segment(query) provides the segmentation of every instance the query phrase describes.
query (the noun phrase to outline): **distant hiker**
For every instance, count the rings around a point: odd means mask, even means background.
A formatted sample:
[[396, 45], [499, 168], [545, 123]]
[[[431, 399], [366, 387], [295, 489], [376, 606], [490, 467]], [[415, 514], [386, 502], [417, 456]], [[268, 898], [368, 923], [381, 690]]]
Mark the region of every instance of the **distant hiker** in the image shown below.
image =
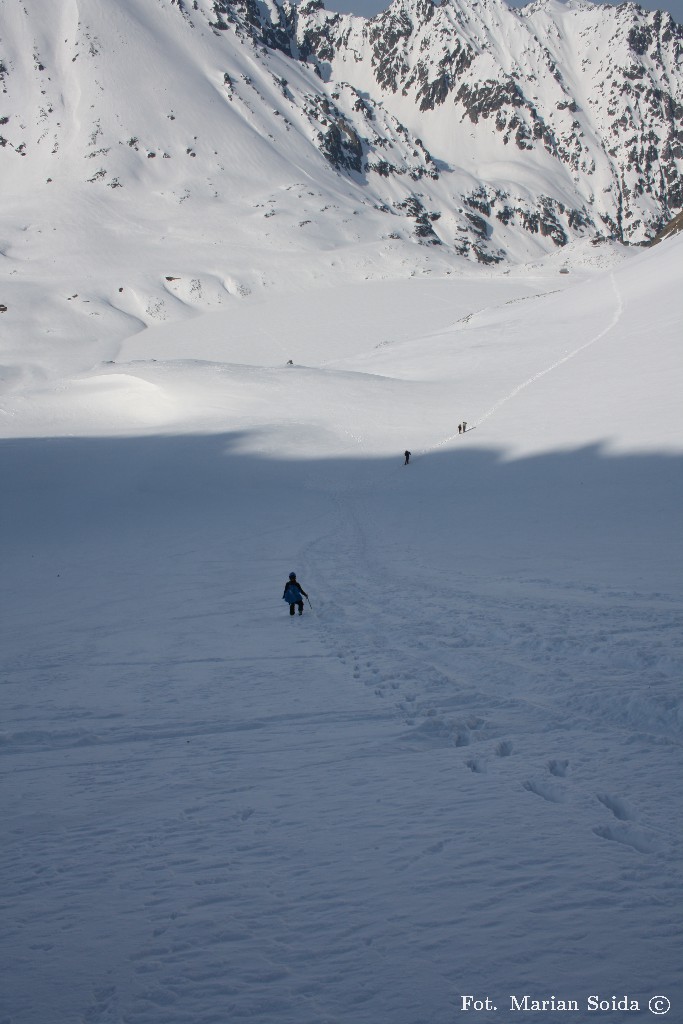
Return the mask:
[[411, 452], [407, 449], [404, 453], [404, 465], [405, 465], [409, 464]]
[[462, 432], [465, 433], [467, 428], [467, 424], [466, 421], [463, 421], [462, 426]]
[[294, 365], [293, 362], [294, 361], [290, 359], [287, 361], [287, 365], [292, 366]]
[[296, 574], [291, 572], [284, 588], [283, 599], [289, 603], [289, 612], [292, 617], [295, 613], [295, 606], [298, 606], [299, 615], [303, 615], [304, 606], [302, 598], [308, 596], [296, 579]]
[[458, 425], [458, 433], [461, 434], [462, 434], [463, 426], [462, 422], [461, 424], [460, 422]]

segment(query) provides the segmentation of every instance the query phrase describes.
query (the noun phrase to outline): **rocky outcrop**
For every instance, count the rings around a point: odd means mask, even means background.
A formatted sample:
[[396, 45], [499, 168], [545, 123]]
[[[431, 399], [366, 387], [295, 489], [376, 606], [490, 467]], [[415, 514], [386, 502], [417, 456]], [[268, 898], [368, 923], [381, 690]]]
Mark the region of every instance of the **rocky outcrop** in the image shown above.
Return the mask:
[[[156, 90], [155, 124], [146, 116], [143, 129], [132, 101], [125, 110], [104, 93], [117, 94], [119, 67], [134, 68], [137, 61], [119, 48], [136, 46], [135, 33], [113, 32], [108, 21], [90, 25], [101, 14], [96, 0], [81, 0], [81, 21], [66, 32], [55, 13], [52, 26], [26, 6], [14, 53], [7, 32], [0, 47], [0, 145], [9, 194], [29, 179], [17, 165], [45, 167], [45, 151], [66, 172], [95, 188], [125, 189], [129, 184], [162, 181], [164, 161], [196, 162], [217, 193], [219, 180], [229, 187], [231, 161], [192, 129], [191, 105], [219, 95], [215, 131], [229, 142], [236, 121], [274, 150], [274, 165], [284, 144], [293, 167], [314, 158], [313, 175], [341, 177], [350, 206], [384, 211], [397, 220], [388, 233], [491, 264], [509, 258], [529, 244], [548, 250], [587, 233], [642, 245], [655, 236], [683, 207], [683, 30], [665, 12], [648, 12], [628, 2], [617, 7], [574, 1], [540, 0], [515, 11], [499, 0], [396, 0], [372, 20], [329, 12], [319, 0], [178, 0], [136, 0], [149, 26], [158, 21], [160, 38], [172, 37], [165, 85]], [[184, 46], [201, 80], [176, 86]], [[168, 178], [184, 202], [176, 168]], [[37, 40], [27, 53], [18, 52], [28, 38]], [[186, 113], [180, 125], [174, 109], [182, 103]], [[50, 165], [42, 180], [53, 181]]]
[[[683, 31], [666, 12], [647, 12], [629, 3], [616, 8], [584, 3], [561, 6], [544, 0], [517, 11], [496, 0], [447, 0], [436, 8], [430, 0], [395, 0], [385, 12], [359, 26], [338, 15], [327, 14], [319, 3], [302, 8], [296, 27], [305, 59], [325, 65], [325, 76], [331, 81], [342, 66], [347, 75], [350, 67], [362, 82], [372, 81], [372, 97], [404, 117], [407, 98], [414, 108], [406, 126], [420, 135], [437, 158], [452, 161], [451, 152], [440, 151], [436, 142], [449, 133], [476, 152], [478, 146], [494, 149], [501, 162], [510, 159], [507, 150], [515, 149], [545, 167], [549, 157], [567, 186], [554, 200], [565, 208], [568, 190], [576, 195], [571, 222], [585, 227], [592, 222], [620, 241], [642, 242], [656, 232], [683, 203], [683, 79], [681, 71]], [[550, 224], [545, 200], [528, 222], [531, 230]], [[553, 226], [549, 234], [561, 244], [565, 230]], [[477, 128], [473, 143], [462, 128], [468, 122]]]

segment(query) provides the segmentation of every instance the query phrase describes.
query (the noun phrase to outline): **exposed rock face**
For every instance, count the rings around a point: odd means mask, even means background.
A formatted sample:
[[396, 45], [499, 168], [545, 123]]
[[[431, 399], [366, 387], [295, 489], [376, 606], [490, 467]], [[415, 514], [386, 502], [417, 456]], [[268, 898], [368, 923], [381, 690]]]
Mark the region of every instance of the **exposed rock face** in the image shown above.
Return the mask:
[[[94, 0], [81, 0], [79, 24], [71, 26], [47, 0], [37, 0], [20, 15], [28, 24], [0, 43], [0, 140], [5, 168], [49, 151], [63, 171], [67, 168], [95, 187], [126, 188], [131, 170], [121, 154], [128, 148], [140, 158], [134, 172], [138, 183], [152, 172], [156, 183], [176, 153], [164, 141], [178, 105], [200, 103], [207, 81], [223, 103], [216, 115], [229, 137], [236, 118], [260, 134], [280, 160], [284, 141], [291, 152], [314, 148], [320, 175], [342, 176], [352, 194], [404, 226], [401, 235], [422, 244], [440, 244], [486, 264], [507, 259], [516, 237], [525, 236], [551, 249], [585, 233], [641, 244], [654, 236], [683, 207], [683, 31], [666, 12], [647, 12], [630, 2], [614, 8], [577, 0], [539, 0], [518, 11], [497, 0], [397, 0], [372, 20], [327, 12], [320, 0], [296, 6], [289, 0], [128, 0], [127, 10], [139, 12], [140, 22], [166, 40], [172, 27], [174, 52], [157, 56], [167, 64], [159, 131], [143, 139], [130, 106], [112, 115], [100, 97], [114, 90], [117, 67], [136, 67], [129, 52], [137, 44], [135, 34], [114, 33]], [[200, 142], [185, 130], [182, 156], [206, 160]], [[198, 77], [178, 79], [178, 47], [183, 48]], [[216, 159], [211, 181], [230, 179], [230, 161]], [[20, 48], [33, 38], [32, 61]], [[89, 128], [84, 127], [85, 96], [89, 96]], [[21, 184], [24, 172], [7, 171]]]
[[681, 212], [666, 225], [662, 228], [658, 234], [653, 238], [649, 244], [654, 245], [667, 238], [672, 237], [683, 231], [683, 212]]
[[[542, 0], [520, 10], [511, 10], [498, 0], [447, 0], [437, 8], [428, 0], [396, 0], [387, 10], [369, 22], [348, 21], [311, 5], [301, 11], [295, 28], [307, 55], [331, 79], [342, 70], [353, 73], [386, 108], [400, 111], [409, 129], [417, 127], [433, 153], [455, 164], [459, 151], [443, 137], [449, 135], [472, 151], [485, 147], [487, 160], [507, 160], [506, 148], [550, 164], [576, 197], [572, 207], [555, 197], [571, 231], [591, 225], [623, 241], [643, 242], [683, 205], [683, 95], [681, 65], [683, 30], [665, 12], [646, 12], [632, 3], [613, 8], [577, 2], [566, 5]], [[566, 240], [566, 229], [554, 222], [548, 197], [538, 203], [536, 215], [520, 215], [527, 229], [545, 231], [560, 245]], [[477, 129], [468, 139], [467, 123]]]

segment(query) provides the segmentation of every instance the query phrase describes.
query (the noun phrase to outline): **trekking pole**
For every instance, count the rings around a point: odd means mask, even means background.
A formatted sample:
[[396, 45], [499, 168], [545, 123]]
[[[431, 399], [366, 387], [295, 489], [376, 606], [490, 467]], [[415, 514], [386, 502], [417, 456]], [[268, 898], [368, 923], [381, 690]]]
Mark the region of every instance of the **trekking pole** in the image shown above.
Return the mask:
[[312, 606], [310, 600], [307, 595], [306, 599], [308, 602], [309, 606], [311, 609], [312, 611]]

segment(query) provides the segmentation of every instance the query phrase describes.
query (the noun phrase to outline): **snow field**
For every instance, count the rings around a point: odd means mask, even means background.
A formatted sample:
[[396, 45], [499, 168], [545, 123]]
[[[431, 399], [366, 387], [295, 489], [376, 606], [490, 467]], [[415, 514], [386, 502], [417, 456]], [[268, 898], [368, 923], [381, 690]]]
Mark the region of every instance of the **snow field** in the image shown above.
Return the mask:
[[[334, 300], [324, 291], [261, 304], [144, 331], [122, 342], [111, 365], [58, 372], [47, 344], [33, 356], [44, 380], [3, 396], [2, 517], [4, 844], [3, 1018], [15, 1024], [156, 1024], [258, 1021], [264, 1024], [449, 1024], [462, 1018], [462, 994], [490, 995], [501, 1009], [477, 1013], [477, 1021], [501, 1021], [511, 993], [570, 998], [627, 993], [645, 1008], [651, 994], [679, 1000], [680, 806], [680, 444], [676, 445], [680, 296], [673, 286], [681, 246], [676, 240], [607, 271], [557, 276], [556, 268], [488, 278], [359, 283]], [[290, 570], [296, 570], [314, 606], [291, 621], [280, 593]], [[476, 429], [457, 435], [462, 417]]]

